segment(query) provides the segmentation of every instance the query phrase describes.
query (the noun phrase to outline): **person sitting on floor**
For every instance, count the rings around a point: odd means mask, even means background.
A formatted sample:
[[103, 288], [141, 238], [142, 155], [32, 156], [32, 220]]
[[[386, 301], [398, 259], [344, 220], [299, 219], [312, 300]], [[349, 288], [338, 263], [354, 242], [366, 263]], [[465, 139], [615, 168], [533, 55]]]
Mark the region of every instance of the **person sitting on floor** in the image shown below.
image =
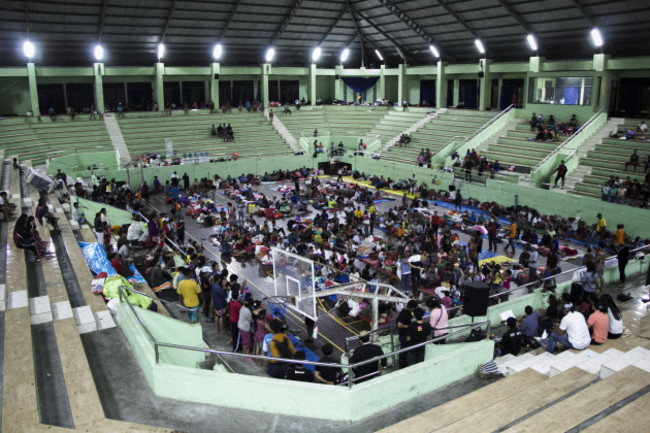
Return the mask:
[[571, 302], [564, 304], [563, 311], [564, 315], [558, 327], [556, 326], [548, 341], [546, 352], [553, 353], [557, 342], [570, 349], [581, 350], [586, 349], [591, 344], [591, 339], [586, 321], [583, 315], [575, 310]]
[[517, 319], [511, 316], [507, 321], [508, 330], [503, 335], [499, 343], [495, 347], [495, 357], [510, 354], [517, 356], [522, 348], [523, 333], [517, 328]]
[[607, 306], [599, 299], [596, 304], [596, 310], [588, 317], [587, 323], [592, 334], [591, 345], [602, 345], [607, 341], [609, 326], [609, 319], [607, 313]]

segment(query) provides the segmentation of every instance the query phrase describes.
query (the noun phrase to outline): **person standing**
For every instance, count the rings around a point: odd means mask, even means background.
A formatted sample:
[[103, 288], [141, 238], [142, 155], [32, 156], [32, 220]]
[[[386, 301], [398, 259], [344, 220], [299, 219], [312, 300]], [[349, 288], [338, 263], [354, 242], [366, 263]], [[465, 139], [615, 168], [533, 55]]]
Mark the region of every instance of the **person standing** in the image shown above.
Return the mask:
[[[400, 348], [405, 348], [409, 346], [408, 342], [409, 328], [413, 319], [413, 311], [417, 306], [417, 302], [414, 300], [410, 300], [404, 308], [400, 312], [397, 318], [396, 323], [398, 331], [398, 335], [400, 346]], [[407, 358], [408, 354], [406, 351], [399, 354], [399, 368], [401, 369], [408, 366]]]
[[555, 172], [557, 173], [555, 178], [554, 187], [557, 187], [558, 181], [561, 180], [561, 189], [563, 189], [565, 184], [565, 177], [568, 170], [565, 164], [564, 160], [562, 160], [560, 164], [556, 167]]
[[[414, 321], [409, 324], [407, 335], [408, 346], [412, 346], [417, 345], [425, 342], [431, 339], [432, 331], [431, 325], [423, 320], [424, 312], [421, 308], [417, 307], [413, 310]], [[418, 348], [412, 349], [408, 353], [408, 366], [413, 365], [424, 361], [425, 351], [425, 346], [423, 346]]]
[[497, 239], [498, 225], [495, 219], [493, 217], [488, 224], [488, 234], [489, 246], [488, 251], [497, 252]]
[[625, 270], [629, 260], [630, 247], [628, 242], [624, 241], [620, 248], [619, 248], [617, 256], [619, 273], [619, 284], [624, 285], [626, 281], [626, 277]]
[[607, 226], [605, 218], [603, 217], [601, 213], [598, 213], [597, 216], [596, 230], [596, 234], [598, 235], [602, 242], [605, 238], [607, 230], [606, 226]]
[[517, 230], [518, 228], [516, 223], [514, 219], [513, 219], [509, 227], [508, 236], [508, 243], [506, 247], [505, 248], [506, 254], [509, 248], [513, 249], [512, 250], [512, 254], [514, 257], [515, 253], [515, 244], [517, 237]]
[[[359, 335], [359, 340], [362, 344], [362, 346], [356, 348], [349, 360], [350, 364], [353, 364], [380, 356], [384, 354], [380, 346], [369, 342], [369, 335], [367, 331], [362, 331]], [[355, 383], [360, 383], [370, 379], [381, 373], [382, 369], [387, 365], [387, 359], [384, 358], [380, 361], [370, 362], [353, 369], [355, 377]]]
[[[438, 299], [432, 297], [427, 300], [426, 304], [430, 309], [430, 325], [433, 331], [433, 337], [438, 338], [446, 336], [449, 332], [448, 327], [449, 326], [448, 319], [449, 319], [447, 309], [442, 305]], [[446, 338], [442, 338], [439, 340], [434, 342], [434, 344], [443, 344], [446, 342]]]
[[199, 297], [202, 293], [200, 288], [196, 282], [192, 278], [190, 268], [183, 268], [182, 272], [184, 277], [182, 281], [179, 282], [177, 292], [179, 295], [179, 300], [188, 310], [188, 317], [192, 323], [198, 323], [198, 314], [200, 302]]

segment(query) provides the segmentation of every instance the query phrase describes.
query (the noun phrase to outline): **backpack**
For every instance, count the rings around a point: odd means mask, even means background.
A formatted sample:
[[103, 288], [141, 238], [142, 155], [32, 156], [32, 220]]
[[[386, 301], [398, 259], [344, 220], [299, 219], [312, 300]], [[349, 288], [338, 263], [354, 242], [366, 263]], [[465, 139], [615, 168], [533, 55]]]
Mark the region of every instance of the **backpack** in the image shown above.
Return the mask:
[[275, 344], [275, 346], [279, 353], [281, 358], [290, 359], [294, 358], [289, 349], [288, 341], [288, 337], [286, 337], [281, 341], [279, 341], [274, 339], [270, 342]]

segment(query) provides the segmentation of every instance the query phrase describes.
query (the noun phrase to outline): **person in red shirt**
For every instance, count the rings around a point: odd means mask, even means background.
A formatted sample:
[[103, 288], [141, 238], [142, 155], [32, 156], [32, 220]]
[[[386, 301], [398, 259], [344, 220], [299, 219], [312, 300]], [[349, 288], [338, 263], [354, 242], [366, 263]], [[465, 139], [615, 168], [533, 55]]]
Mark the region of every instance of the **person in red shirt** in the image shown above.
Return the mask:
[[239, 315], [242, 305], [241, 299], [238, 291], [232, 290], [232, 298], [229, 304], [229, 318], [231, 330], [231, 342], [234, 352], [238, 348], [238, 344], [239, 332], [238, 327]]
[[115, 253], [110, 256], [111, 264], [113, 268], [119, 275], [123, 275], [123, 262], [121, 257], [119, 253]]
[[596, 310], [589, 317], [587, 323], [592, 333], [591, 345], [601, 345], [607, 342], [609, 326], [609, 318], [607, 312], [607, 307], [600, 299], [597, 303]]
[[434, 235], [437, 236], [438, 234], [438, 230], [441, 223], [441, 220], [439, 216], [437, 211], [433, 211], [435, 212], [431, 218], [431, 223]]
[[497, 222], [493, 219], [491, 219], [488, 225], [488, 232], [489, 246], [488, 251], [491, 251], [496, 252], [497, 250], [497, 238], [498, 226]]

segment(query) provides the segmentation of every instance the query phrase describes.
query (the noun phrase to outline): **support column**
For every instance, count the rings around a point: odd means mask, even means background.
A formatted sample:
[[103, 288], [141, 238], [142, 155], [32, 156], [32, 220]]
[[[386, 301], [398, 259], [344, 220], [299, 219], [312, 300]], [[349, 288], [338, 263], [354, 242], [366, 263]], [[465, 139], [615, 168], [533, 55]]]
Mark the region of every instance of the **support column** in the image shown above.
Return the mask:
[[159, 110], [164, 110], [166, 106], [165, 107], [164, 94], [164, 83], [163, 79], [164, 73], [164, 63], [156, 63], [155, 91], [155, 97], [158, 104]]
[[479, 95], [479, 102], [478, 109], [483, 112], [487, 107], [491, 105], [489, 100], [490, 98], [491, 87], [490, 84], [491, 81], [489, 69], [490, 61], [489, 59], [481, 59], [478, 64], [483, 66], [478, 69], [483, 71], [483, 77], [479, 79], [479, 84], [480, 88]]
[[94, 93], [95, 98], [94, 100], [96, 109], [100, 112], [104, 112], [104, 106], [103, 84], [104, 64], [102, 63], [93, 63], [94, 81]]
[[67, 90], [67, 84], [65, 81], [62, 85], [63, 87], [64, 105], [64, 110], [66, 110], [66, 112], [68, 107]]
[[268, 109], [270, 101], [269, 98], [269, 75], [272, 71], [272, 67], [270, 63], [265, 63], [261, 65], [262, 85], [262, 92], [263, 94], [261, 99], [263, 102], [265, 107]]
[[446, 108], [448, 103], [447, 86], [447, 79], [445, 69], [446, 64], [439, 60], [436, 67], [436, 98], [435, 105], [438, 109], [442, 108]]
[[342, 76], [343, 70], [343, 65], [335, 65], [335, 75], [339, 77], [337, 80], [335, 76], [334, 88], [334, 98], [339, 100], [343, 100], [344, 89], [344, 85], [343, 81], [340, 77]]
[[315, 63], [311, 63], [309, 71], [309, 100], [312, 106], [316, 105], [317, 90], [316, 85], [316, 79], [317, 67]]
[[[497, 101], [491, 101], [492, 103], [491, 102], [492, 107], [501, 110], [501, 99], [503, 82], [503, 78], [499, 78], [498, 80], [497, 97]], [[517, 95], [518, 99], [518, 101], [521, 101], [522, 95]], [[516, 108], [516, 105], [515, 107], [512, 108]], [[490, 85], [491, 87], [491, 82]], [[491, 90], [490, 93], [491, 95]]]
[[[377, 99], [385, 100], [385, 91], [386, 87], [385, 82], [385, 66], [383, 63], [380, 67], [380, 76], [377, 85]], [[372, 101], [373, 103], [376, 101]]]
[[36, 76], [35, 67], [34, 63], [29, 62], [31, 63], [27, 63], [27, 68], [29, 88], [30, 95], [31, 109], [36, 117], [40, 115], [40, 111], [39, 104], [37, 88]]
[[187, 101], [184, 101], [183, 94], [183, 82], [179, 80], [179, 94], [180, 94], [179, 98], [181, 107], [184, 108], [184, 103]]
[[402, 64], [398, 65], [398, 106], [401, 107], [403, 106], [404, 94], [405, 78], [405, 74], [406, 66], [405, 64]]
[[460, 85], [460, 81], [459, 77], [454, 79], [453, 100], [453, 107], [455, 108], [458, 106], [459, 102]]
[[209, 81], [210, 83], [210, 99], [213, 104], [214, 102], [215, 109], [218, 110], [220, 105], [219, 102], [219, 85], [220, 63], [211, 63], [211, 76]]
[[[596, 73], [594, 77], [594, 81], [592, 84], [592, 100], [591, 98], [592, 105], [603, 107], [608, 105], [610, 96], [611, 88], [612, 74], [607, 71], [607, 63], [610, 56], [606, 54], [599, 53], [594, 55], [593, 60], [593, 68]], [[598, 85], [600, 80], [600, 87]]]
[[124, 110], [126, 110], [128, 105], [128, 84], [125, 80], [124, 85], [124, 100], [123, 102]]

